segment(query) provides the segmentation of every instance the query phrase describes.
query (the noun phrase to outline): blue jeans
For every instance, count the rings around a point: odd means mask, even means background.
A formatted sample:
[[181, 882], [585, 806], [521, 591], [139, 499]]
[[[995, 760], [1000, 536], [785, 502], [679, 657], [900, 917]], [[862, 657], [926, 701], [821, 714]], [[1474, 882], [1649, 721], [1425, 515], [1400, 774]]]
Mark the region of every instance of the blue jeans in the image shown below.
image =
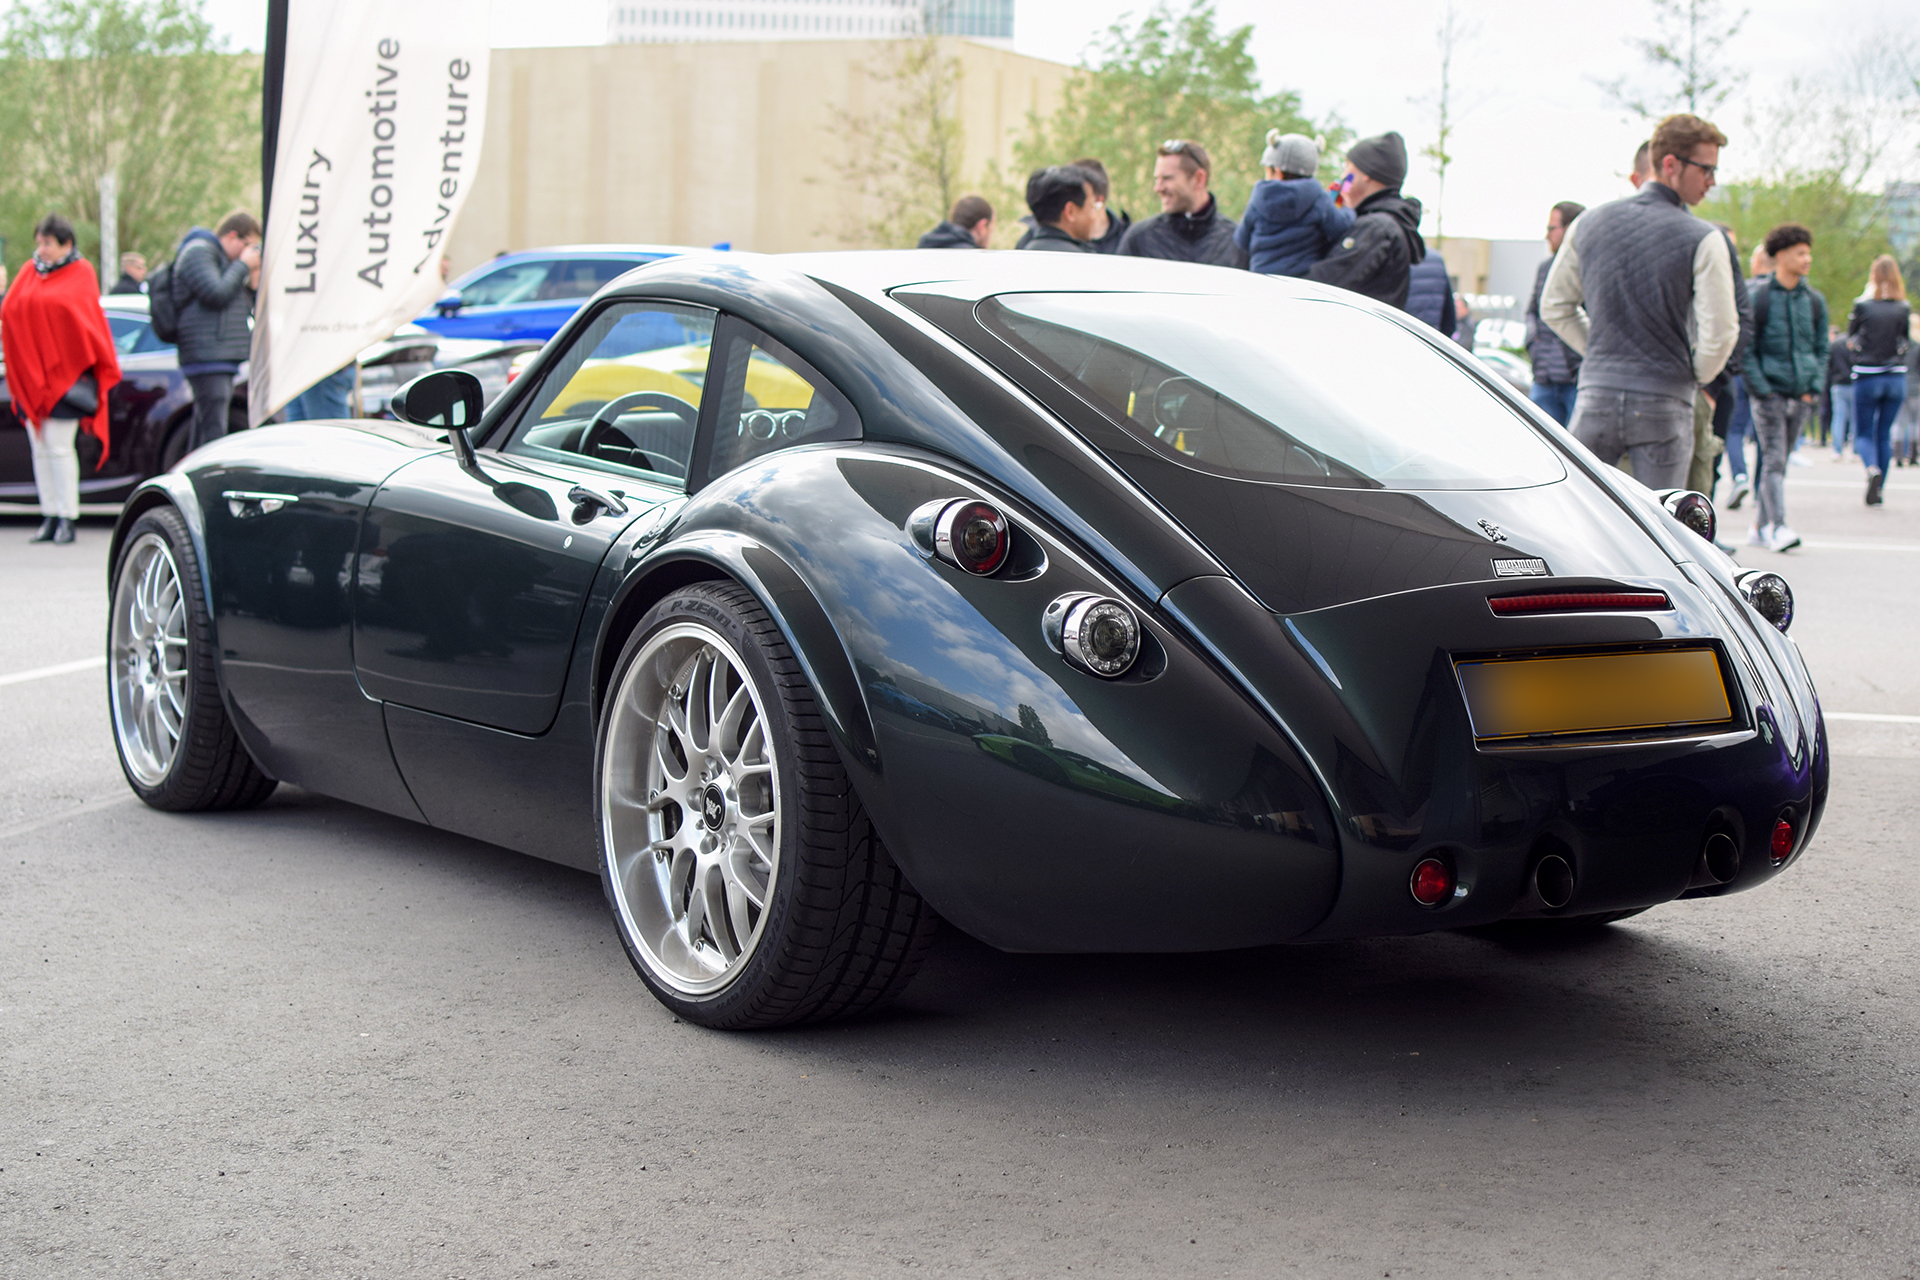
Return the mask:
[[290, 401], [286, 408], [287, 421], [344, 418], [350, 417], [350, 397], [354, 383], [354, 365], [349, 365], [335, 373], [324, 378]]
[[1851, 383], [1830, 388], [1829, 395], [1832, 408], [1831, 419], [1831, 441], [1836, 457], [1843, 455], [1849, 442], [1853, 439], [1853, 415], [1855, 392]]
[[1856, 449], [1865, 465], [1886, 472], [1892, 464], [1891, 431], [1906, 394], [1905, 373], [1895, 371], [1858, 377], [1853, 384]]
[[1729, 459], [1730, 475], [1735, 482], [1747, 480], [1748, 474], [1745, 441], [1752, 429], [1751, 403], [1742, 377], [1736, 375], [1729, 379], [1736, 399], [1726, 438], [1726, 453]]
[[1563, 427], [1568, 425], [1574, 411], [1577, 394], [1577, 383], [1563, 383], [1536, 381], [1530, 387], [1530, 399]]

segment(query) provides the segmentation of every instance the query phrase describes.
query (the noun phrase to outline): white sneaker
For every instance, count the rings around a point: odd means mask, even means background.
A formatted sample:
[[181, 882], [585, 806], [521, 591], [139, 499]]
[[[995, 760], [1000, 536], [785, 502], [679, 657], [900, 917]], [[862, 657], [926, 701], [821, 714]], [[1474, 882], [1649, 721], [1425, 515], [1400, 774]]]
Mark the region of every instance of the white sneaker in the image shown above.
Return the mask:
[[1727, 510], [1738, 510], [1744, 501], [1751, 493], [1751, 488], [1747, 479], [1740, 478], [1735, 480], [1732, 494], [1727, 504]]
[[1813, 466], [1812, 458], [1796, 448], [1789, 456], [1789, 464], [1799, 466]]
[[1748, 545], [1765, 548], [1771, 547], [1772, 540], [1771, 536], [1772, 530], [1770, 526], [1764, 527], [1757, 524], [1751, 528], [1746, 541]]
[[1789, 527], [1783, 523], [1773, 527], [1772, 534], [1768, 544], [1771, 550], [1782, 553], [1801, 545], [1801, 538]]

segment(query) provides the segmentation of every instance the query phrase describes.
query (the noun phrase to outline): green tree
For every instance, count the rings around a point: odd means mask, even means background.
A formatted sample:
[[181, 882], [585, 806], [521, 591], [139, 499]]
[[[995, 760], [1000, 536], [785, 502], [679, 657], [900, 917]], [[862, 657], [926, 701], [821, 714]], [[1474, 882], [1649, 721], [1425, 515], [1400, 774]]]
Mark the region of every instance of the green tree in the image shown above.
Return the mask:
[[[1268, 129], [1324, 136], [1335, 147], [1351, 135], [1332, 120], [1317, 126], [1303, 114], [1297, 93], [1264, 93], [1254, 59], [1248, 51], [1251, 25], [1220, 33], [1211, 0], [1197, 0], [1178, 15], [1162, 0], [1133, 26], [1119, 20], [1100, 37], [1091, 59], [1066, 82], [1059, 107], [1049, 117], [1029, 119], [1029, 135], [1014, 147], [1022, 172], [1004, 180], [1005, 196], [1011, 209], [1021, 209], [1026, 171], [1086, 156], [1099, 158], [1108, 168], [1113, 190], [1110, 203], [1139, 217], [1159, 210], [1150, 179], [1156, 148], [1165, 140], [1179, 138], [1201, 142], [1212, 156], [1211, 188], [1224, 212], [1238, 218], [1261, 171], [1260, 158]], [[1323, 151], [1323, 174], [1330, 177], [1338, 169]]]
[[[0, 227], [11, 269], [32, 252], [31, 226], [48, 212], [60, 212], [75, 224], [83, 254], [98, 259], [99, 179], [110, 169], [117, 173], [119, 248], [164, 258], [189, 226], [217, 218], [260, 190], [259, 59], [225, 53], [203, 14], [202, 0], [15, 0], [0, 33], [0, 171], [7, 178], [0, 196]], [[115, 264], [97, 264], [110, 282]]]
[[962, 76], [961, 64], [939, 37], [927, 35], [892, 42], [863, 68], [874, 99], [863, 111], [837, 109], [831, 114], [839, 176], [847, 191], [858, 193], [860, 202], [836, 233], [841, 242], [858, 247], [912, 247], [919, 235], [945, 218], [961, 193], [966, 143], [957, 108]]
[[1661, 83], [1649, 89], [1624, 76], [1600, 85], [1615, 102], [1639, 118], [1651, 120], [1682, 111], [1707, 118], [1744, 83], [1744, 73], [1730, 69], [1724, 48], [1739, 32], [1750, 12], [1746, 9], [1729, 19], [1720, 0], [1652, 0], [1653, 22], [1659, 34], [1653, 39], [1638, 38], [1630, 40]]
[[1805, 224], [1814, 234], [1814, 265], [1809, 281], [1825, 294], [1839, 322], [1864, 288], [1872, 258], [1892, 251], [1885, 179], [1910, 171], [1918, 158], [1910, 150], [1909, 130], [1920, 121], [1920, 91], [1912, 77], [1912, 41], [1875, 37], [1835, 60], [1822, 79], [1792, 78], [1747, 115], [1723, 157], [1738, 157], [1738, 167], [1701, 207], [1702, 214], [1733, 226], [1746, 253], [1780, 222]]

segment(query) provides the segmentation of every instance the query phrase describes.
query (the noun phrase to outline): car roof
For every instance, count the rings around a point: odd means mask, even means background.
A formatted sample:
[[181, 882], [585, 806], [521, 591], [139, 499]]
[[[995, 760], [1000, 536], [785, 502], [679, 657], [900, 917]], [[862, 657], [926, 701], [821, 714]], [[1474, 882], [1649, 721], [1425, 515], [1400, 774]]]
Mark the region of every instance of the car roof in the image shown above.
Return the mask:
[[561, 259], [577, 257], [644, 257], [649, 259], [664, 256], [674, 256], [705, 251], [688, 246], [637, 244], [579, 244], [541, 247], [508, 252], [476, 265], [475, 270], [502, 263], [547, 259]]
[[109, 294], [103, 296], [101, 300], [103, 308], [109, 311], [119, 311], [135, 313], [145, 316], [150, 314], [150, 299], [144, 294]]
[[[1304, 280], [1216, 266], [1113, 255], [1021, 251], [873, 250], [765, 255], [735, 251], [688, 250], [671, 259], [672, 270], [697, 274], [709, 268], [736, 278], [743, 272], [791, 273], [880, 300], [897, 290], [933, 293], [968, 300], [1015, 292], [1114, 292], [1288, 298], [1339, 303], [1405, 321], [1406, 313], [1346, 290]], [[639, 284], [639, 275], [628, 275], [610, 287], [620, 290], [622, 281]], [[657, 262], [636, 271], [667, 270], [669, 263]]]

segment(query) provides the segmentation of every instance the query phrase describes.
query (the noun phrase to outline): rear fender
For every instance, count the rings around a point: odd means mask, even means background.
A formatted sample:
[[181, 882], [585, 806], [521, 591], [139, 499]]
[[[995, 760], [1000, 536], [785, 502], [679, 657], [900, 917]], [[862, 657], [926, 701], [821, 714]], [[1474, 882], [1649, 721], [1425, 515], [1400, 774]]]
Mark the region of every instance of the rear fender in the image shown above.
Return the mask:
[[731, 579], [746, 587], [767, 610], [798, 659], [820, 705], [844, 762], [857, 773], [877, 773], [880, 762], [872, 722], [844, 646], [814, 591], [779, 554], [742, 533], [708, 529], [686, 537], [642, 560], [626, 577], [611, 602], [594, 658], [592, 700], [596, 722], [626, 640], [650, 608], [674, 591], [700, 581]]

